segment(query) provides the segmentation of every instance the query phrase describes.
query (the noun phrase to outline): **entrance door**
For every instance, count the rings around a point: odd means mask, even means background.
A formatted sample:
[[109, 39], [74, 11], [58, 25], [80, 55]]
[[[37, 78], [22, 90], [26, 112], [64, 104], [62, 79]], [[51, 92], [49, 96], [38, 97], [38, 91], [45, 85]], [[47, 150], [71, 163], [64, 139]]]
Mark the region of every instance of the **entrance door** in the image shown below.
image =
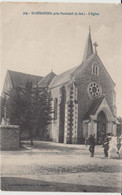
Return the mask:
[[106, 131], [106, 126], [107, 120], [104, 112], [102, 111], [98, 114], [97, 119], [97, 143], [102, 144], [105, 137]]

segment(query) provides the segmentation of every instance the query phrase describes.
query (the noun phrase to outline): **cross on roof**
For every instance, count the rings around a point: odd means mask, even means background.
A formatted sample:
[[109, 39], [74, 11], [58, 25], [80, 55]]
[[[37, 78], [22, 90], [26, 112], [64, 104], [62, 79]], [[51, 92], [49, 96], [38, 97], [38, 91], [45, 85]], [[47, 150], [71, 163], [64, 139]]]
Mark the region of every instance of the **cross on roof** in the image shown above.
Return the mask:
[[96, 49], [98, 46], [97, 42], [96, 42], [93, 44], [95, 48], [95, 52], [97, 52], [97, 49]]

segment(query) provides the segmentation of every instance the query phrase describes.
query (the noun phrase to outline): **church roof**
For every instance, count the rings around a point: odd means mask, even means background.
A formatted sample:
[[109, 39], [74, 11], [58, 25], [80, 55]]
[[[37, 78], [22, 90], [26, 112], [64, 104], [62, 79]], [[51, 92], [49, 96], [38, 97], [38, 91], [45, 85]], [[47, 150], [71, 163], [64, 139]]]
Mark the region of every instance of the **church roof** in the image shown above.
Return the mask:
[[89, 30], [88, 39], [87, 40], [84, 54], [83, 58], [83, 62], [85, 62], [93, 53], [93, 47], [92, 42], [90, 28]]
[[111, 80], [114, 85], [114, 83], [112, 79], [107, 71], [104, 66], [96, 52], [95, 54], [93, 51], [92, 41], [91, 38], [91, 33], [89, 29], [89, 33], [88, 37], [84, 54], [82, 63], [81, 64], [58, 75], [52, 72], [45, 76], [44, 78], [40, 76], [33, 75], [17, 72], [8, 70], [12, 84], [13, 87], [22, 86], [24, 86], [27, 81], [31, 81], [35, 84], [37, 84], [37, 82], [40, 87], [45, 87], [50, 86], [48, 87], [53, 88], [66, 83], [70, 81], [73, 77], [75, 80], [75, 76], [81, 73], [84, 68], [89, 62], [91, 60], [95, 57], [99, 60], [108, 75], [108, 76]]
[[8, 74], [9, 73], [12, 84], [13, 87], [24, 86], [28, 80], [28, 82], [32, 81], [33, 84], [37, 84], [42, 78], [43, 77], [39, 76], [23, 73], [14, 71], [8, 70]]
[[51, 88], [58, 86], [63, 83], [67, 83], [70, 79], [72, 74], [80, 65], [77, 66], [62, 73], [56, 76], [52, 81], [49, 86]]
[[52, 72], [50, 73], [43, 78], [42, 78], [40, 82], [39, 80], [38, 86], [41, 87], [48, 87], [51, 82], [56, 75], [54, 72]]
[[115, 84], [113, 80], [108, 72], [102, 62], [100, 58], [96, 52], [96, 54], [97, 58], [102, 65], [106, 73], [113, 84], [115, 87]]
[[63, 84], [69, 82], [71, 78], [74, 78], [75, 81], [75, 76], [79, 74], [79, 73], [81, 74], [84, 68], [92, 59], [97, 58], [102, 65], [108, 77], [111, 81], [114, 86], [115, 84], [112, 79], [108, 72], [104, 66], [97, 53], [93, 53], [85, 60], [87, 61], [82, 62], [80, 65], [76, 66], [75, 67], [64, 72], [54, 77], [54, 78], [50, 84], [49, 85], [50, 88], [53, 88]]
[[84, 62], [83, 62], [79, 65], [75, 66], [75, 67], [64, 72], [56, 76], [52, 81], [49, 86], [51, 88], [53, 88], [62, 84], [65, 83], [69, 82], [72, 77], [73, 79], [73, 76], [77, 75], [79, 72], [80, 71], [84, 68], [85, 64], [89, 62], [90, 59], [91, 61], [92, 57], [94, 57], [95, 54], [94, 53]]
[[87, 63], [89, 59], [91, 59], [94, 55], [92, 43], [90, 30], [89, 28], [89, 33], [87, 41], [85, 50], [84, 54], [83, 61], [80, 65], [76, 66], [73, 68], [64, 72], [59, 75], [56, 76], [52, 81], [49, 86], [51, 88], [58, 86], [64, 83], [67, 83], [71, 78], [73, 76], [79, 73], [79, 70], [80, 72], [83, 67], [84, 67], [85, 63]]
[[84, 120], [86, 120], [90, 119], [90, 115], [94, 115], [102, 102], [104, 98], [105, 97], [100, 97], [102, 98], [95, 99], [89, 109], [86, 113], [84, 117]]

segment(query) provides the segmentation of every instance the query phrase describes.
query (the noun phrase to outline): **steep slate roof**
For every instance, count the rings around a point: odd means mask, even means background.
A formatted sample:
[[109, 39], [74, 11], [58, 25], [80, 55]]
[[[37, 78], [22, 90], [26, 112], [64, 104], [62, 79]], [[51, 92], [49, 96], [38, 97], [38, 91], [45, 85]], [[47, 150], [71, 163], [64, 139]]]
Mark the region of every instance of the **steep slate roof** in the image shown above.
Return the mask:
[[93, 53], [93, 48], [91, 36], [90, 29], [89, 30], [88, 39], [87, 40], [84, 54], [83, 58], [83, 62], [87, 60]]
[[56, 74], [52, 72], [50, 73], [43, 78], [41, 80], [38, 84], [39, 87], [48, 87], [51, 82], [56, 75]]
[[91, 59], [92, 56], [94, 56], [92, 43], [90, 30], [89, 28], [89, 33], [88, 38], [86, 44], [84, 55], [82, 64], [79, 65], [63, 73], [62, 73], [54, 78], [49, 86], [51, 88], [55, 87], [61, 84], [66, 83], [70, 80], [71, 77], [77, 74], [78, 74], [79, 70], [80, 72], [82, 67], [83, 68], [86, 62], [90, 59]]
[[108, 72], [102, 62], [99, 56], [96, 54], [97, 58], [102, 65], [108, 76], [112, 82], [115, 87], [115, 84], [113, 80]]
[[28, 74], [23, 73], [14, 71], [8, 70], [8, 72], [10, 76], [13, 88], [14, 87], [24, 86], [28, 80], [28, 82], [32, 81], [33, 84], [37, 84], [42, 78], [43, 77], [39, 76]]
[[76, 66], [75, 67], [64, 72], [56, 76], [56, 74], [52, 72], [50, 73], [46, 76], [44, 78], [40, 76], [33, 75], [17, 72], [8, 70], [12, 83], [13, 87], [20, 86], [24, 86], [27, 81], [31, 81], [35, 84], [39, 83], [37, 84], [40, 86], [45, 87], [50, 86], [48, 87], [53, 88], [68, 82], [74, 77], [75, 80], [75, 76], [80, 73], [80, 75], [82, 71], [86, 64], [95, 56], [97, 57], [100, 62], [103, 66], [106, 72], [114, 85], [115, 85], [112, 79], [109, 74], [105, 68], [98, 55], [96, 55], [98, 54], [93, 52], [93, 48], [92, 43], [90, 30], [89, 28], [89, 33], [86, 45], [84, 54], [82, 63], [80, 65]]
[[75, 67], [64, 72], [59, 75], [56, 76], [52, 81], [49, 86], [51, 88], [53, 88], [60, 85], [64, 83], [66, 83], [72, 78], [74, 78], [72, 77], [76, 75], [80, 72], [78, 71], [82, 72], [81, 71], [84, 67], [89, 61], [90, 59], [91, 61], [92, 57], [94, 57], [95, 54], [94, 53], [90, 56], [89, 57], [86, 61], [81, 63], [80, 65], [76, 66]]
[[59, 75], [56, 76], [52, 81], [49, 86], [51, 88], [55, 87], [63, 83], [66, 83], [70, 80], [71, 76], [71, 75], [80, 65], [77, 66], [64, 72]]
[[92, 104], [88, 111], [86, 113], [84, 117], [84, 120], [86, 120], [90, 119], [90, 115], [94, 115], [102, 102], [104, 98], [105, 97], [100, 97], [102, 98], [95, 99]]
[[74, 78], [75, 81], [75, 76], [80, 73], [81, 75], [83, 68], [84, 70], [84, 68], [94, 57], [97, 58], [102, 65], [106, 73], [114, 86], [115, 84], [112, 79], [108, 72], [104, 66], [97, 53], [93, 53], [85, 60], [87, 61], [82, 62], [80, 65], [76, 66], [73, 68], [68, 70], [63, 73], [62, 73], [59, 75], [58, 75], [55, 77], [54, 78], [50, 84], [49, 87], [52, 88], [56, 87], [60, 85], [68, 82], [68, 80], [69, 82], [71, 78]]

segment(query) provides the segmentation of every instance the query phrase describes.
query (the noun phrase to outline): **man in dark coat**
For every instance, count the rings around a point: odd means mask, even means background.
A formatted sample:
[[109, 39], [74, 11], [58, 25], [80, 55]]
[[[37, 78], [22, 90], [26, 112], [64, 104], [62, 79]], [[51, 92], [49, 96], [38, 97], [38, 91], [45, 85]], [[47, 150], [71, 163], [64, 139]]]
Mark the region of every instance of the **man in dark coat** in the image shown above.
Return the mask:
[[95, 139], [94, 135], [90, 135], [89, 140], [89, 146], [90, 144], [89, 150], [91, 154], [91, 157], [94, 157], [94, 153], [95, 143]]

